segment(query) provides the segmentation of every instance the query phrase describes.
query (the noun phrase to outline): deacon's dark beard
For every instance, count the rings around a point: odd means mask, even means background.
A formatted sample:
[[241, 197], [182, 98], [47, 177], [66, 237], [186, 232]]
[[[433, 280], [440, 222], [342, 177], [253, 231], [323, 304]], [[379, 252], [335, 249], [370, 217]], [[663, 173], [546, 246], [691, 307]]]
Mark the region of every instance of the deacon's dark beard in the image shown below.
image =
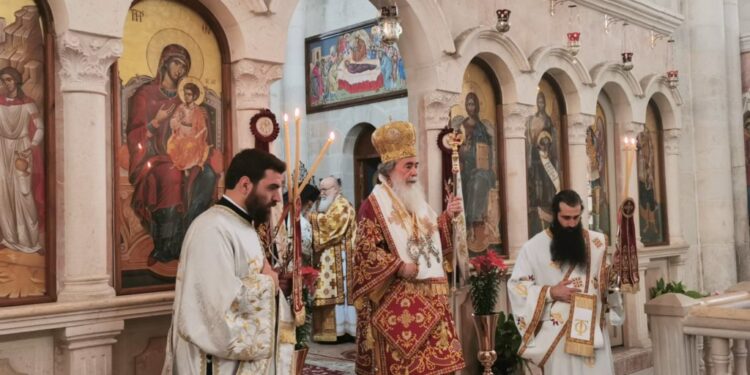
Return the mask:
[[256, 224], [261, 223], [265, 223], [269, 218], [271, 212], [271, 208], [274, 204], [263, 203], [256, 193], [254, 186], [253, 189], [248, 196], [245, 201], [245, 206], [250, 217]]
[[561, 265], [564, 264], [572, 265], [573, 267], [580, 266], [585, 267], [588, 261], [586, 252], [586, 248], [583, 235], [583, 229], [581, 223], [572, 228], [565, 228], [555, 218], [550, 228], [552, 235], [552, 241], [550, 247], [551, 257], [553, 261]]

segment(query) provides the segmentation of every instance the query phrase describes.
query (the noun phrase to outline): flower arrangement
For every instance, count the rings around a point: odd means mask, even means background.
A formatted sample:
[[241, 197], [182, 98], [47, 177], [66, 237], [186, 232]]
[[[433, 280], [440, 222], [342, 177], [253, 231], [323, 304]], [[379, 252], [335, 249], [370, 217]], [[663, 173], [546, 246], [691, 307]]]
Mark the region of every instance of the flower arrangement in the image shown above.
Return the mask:
[[490, 250], [484, 255], [470, 259], [470, 263], [473, 269], [470, 274], [469, 280], [470, 286], [470, 293], [475, 315], [486, 315], [493, 314], [499, 290], [501, 276], [505, 274], [507, 267], [502, 258], [495, 252]]
[[309, 266], [304, 266], [300, 269], [303, 283], [302, 292], [302, 298], [305, 305], [305, 324], [296, 328], [295, 332], [297, 344], [295, 345], [295, 349], [306, 348], [311, 336], [312, 324], [312, 306], [314, 295], [315, 285], [319, 275], [319, 271]]

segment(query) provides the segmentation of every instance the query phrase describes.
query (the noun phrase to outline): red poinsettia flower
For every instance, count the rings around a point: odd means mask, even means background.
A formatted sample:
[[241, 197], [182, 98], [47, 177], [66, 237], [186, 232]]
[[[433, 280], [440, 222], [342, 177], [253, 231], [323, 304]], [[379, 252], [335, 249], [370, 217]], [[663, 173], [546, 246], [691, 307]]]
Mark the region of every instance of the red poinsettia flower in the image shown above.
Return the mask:
[[319, 271], [312, 267], [308, 266], [303, 266], [300, 270], [304, 287], [308, 289], [312, 293], [315, 287], [315, 284], [319, 276]]
[[476, 315], [485, 315], [494, 313], [501, 277], [505, 272], [507, 268], [502, 258], [495, 252], [490, 250], [484, 255], [473, 258], [470, 261], [473, 268], [469, 278], [470, 286], [470, 293], [474, 310]]
[[507, 268], [503, 260], [496, 252], [492, 251], [488, 251], [485, 255], [479, 256], [471, 259], [470, 261], [474, 268], [476, 273], [483, 274], [493, 272], [504, 272]]

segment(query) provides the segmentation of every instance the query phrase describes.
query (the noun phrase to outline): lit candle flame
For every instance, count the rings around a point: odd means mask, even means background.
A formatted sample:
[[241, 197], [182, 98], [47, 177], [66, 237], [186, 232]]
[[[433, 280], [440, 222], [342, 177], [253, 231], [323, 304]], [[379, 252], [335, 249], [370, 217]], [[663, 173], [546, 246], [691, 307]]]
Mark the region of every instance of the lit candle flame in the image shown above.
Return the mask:
[[298, 119], [300, 115], [300, 111], [299, 108], [295, 108], [294, 115], [295, 115], [295, 119]]
[[286, 113], [285, 112], [283, 116], [284, 122], [288, 122], [288, 114]]
[[329, 140], [334, 141], [335, 139], [335, 134], [334, 132], [330, 132], [329, 135]]

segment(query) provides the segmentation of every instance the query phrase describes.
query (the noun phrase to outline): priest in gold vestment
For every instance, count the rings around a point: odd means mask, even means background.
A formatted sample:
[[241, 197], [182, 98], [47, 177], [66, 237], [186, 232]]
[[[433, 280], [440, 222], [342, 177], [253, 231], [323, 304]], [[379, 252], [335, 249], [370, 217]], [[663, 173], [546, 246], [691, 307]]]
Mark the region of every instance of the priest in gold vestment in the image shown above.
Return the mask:
[[340, 183], [336, 178], [330, 176], [323, 179], [320, 184], [321, 199], [308, 216], [312, 229], [312, 243], [313, 247], [312, 264], [319, 272], [313, 303], [313, 323], [312, 340], [320, 342], [337, 342], [337, 337], [346, 334], [355, 335], [356, 319], [353, 307], [348, 303], [347, 292], [348, 275], [346, 262], [352, 250], [356, 225], [356, 213], [350, 202], [341, 194]]
[[403, 374], [418, 375], [451, 373], [464, 367], [462, 348], [455, 331], [454, 321], [449, 310], [446, 269], [450, 269], [449, 259], [451, 251], [449, 222], [451, 218], [463, 210], [461, 199], [451, 197], [446, 211], [438, 216], [429, 205], [417, 178], [416, 137], [414, 127], [408, 122], [394, 122], [377, 129], [372, 136], [372, 141], [382, 160], [378, 170], [380, 182], [362, 203], [358, 214], [356, 244], [353, 257], [351, 295], [357, 311], [357, 348], [356, 371], [357, 375], [374, 374]]

